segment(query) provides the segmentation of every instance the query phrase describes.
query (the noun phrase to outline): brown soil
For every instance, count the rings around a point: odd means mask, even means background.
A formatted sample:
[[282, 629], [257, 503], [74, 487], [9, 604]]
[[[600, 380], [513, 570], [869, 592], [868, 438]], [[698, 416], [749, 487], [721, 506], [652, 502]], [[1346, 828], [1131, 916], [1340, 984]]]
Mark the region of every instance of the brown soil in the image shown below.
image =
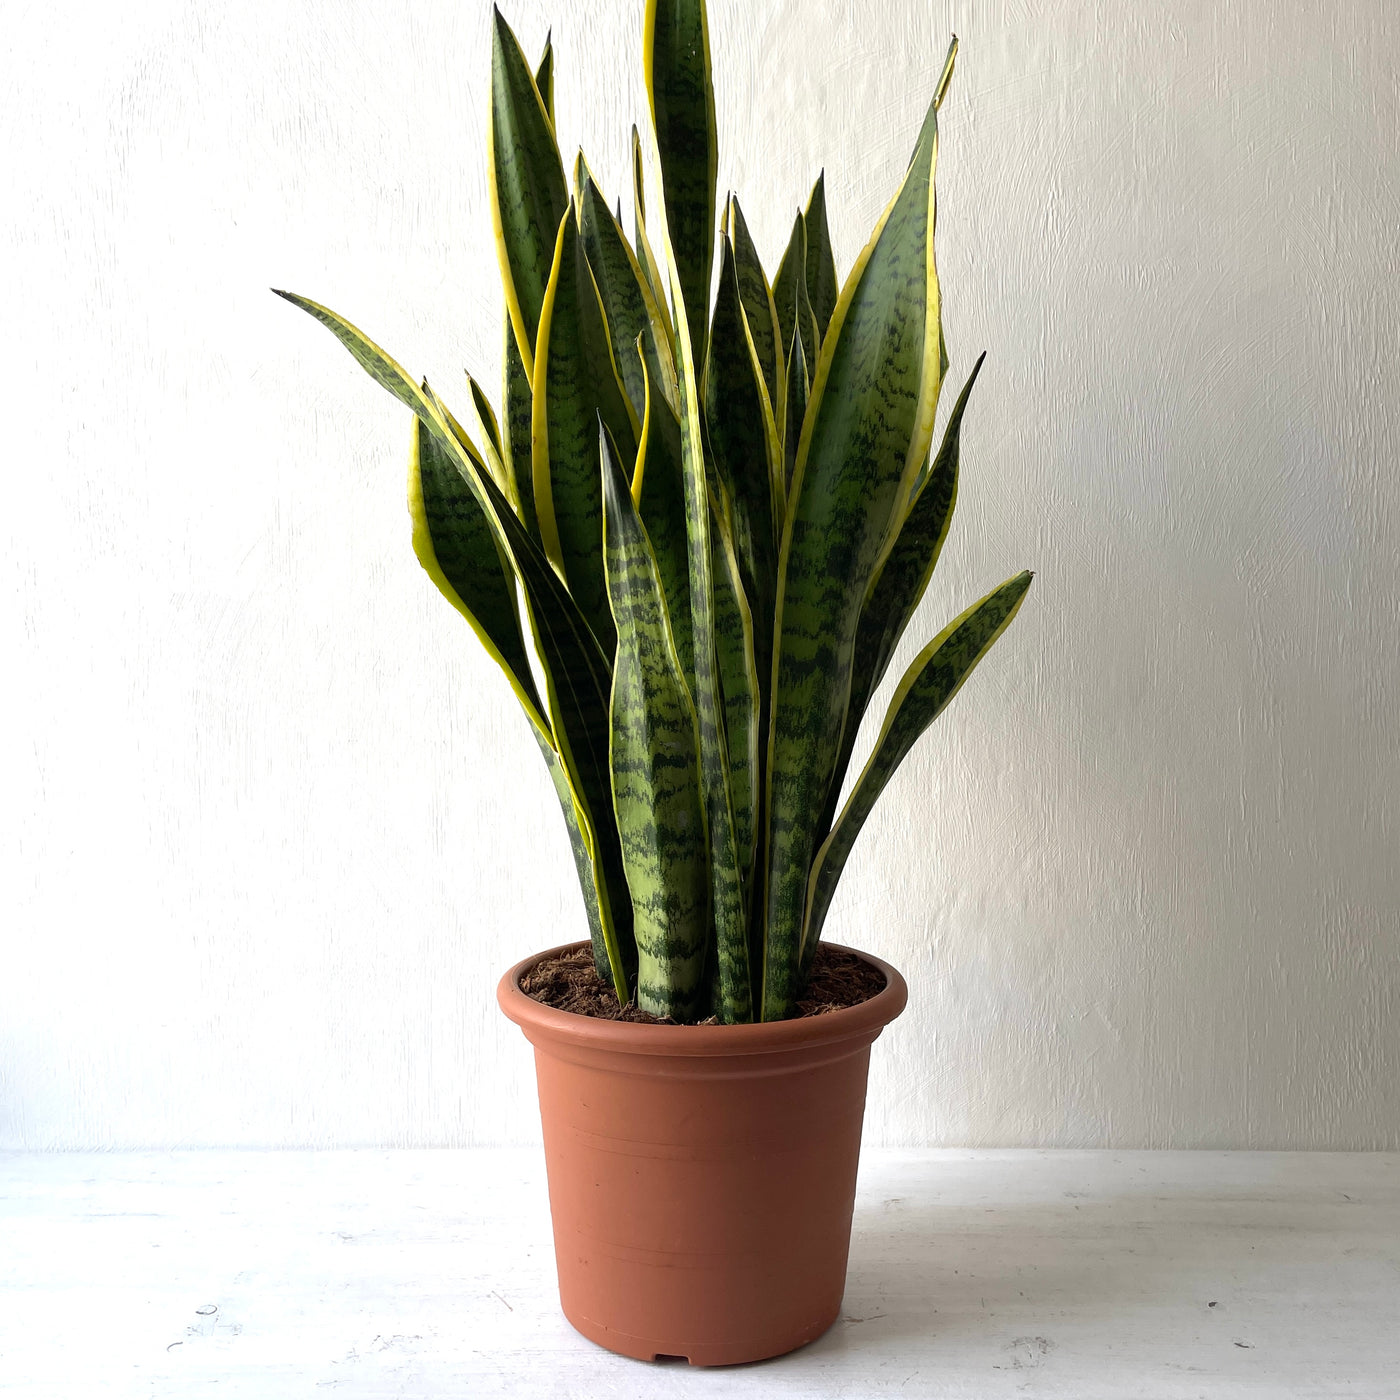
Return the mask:
[[[542, 961], [521, 978], [521, 989], [536, 1001], [558, 1009], [599, 1019], [656, 1024], [678, 1024], [667, 1018], [659, 1018], [631, 1004], [621, 1006], [612, 988], [598, 978], [590, 946]], [[884, 974], [855, 955], [819, 944], [805, 993], [798, 1001], [794, 1019], [825, 1014], [864, 1002], [885, 988]], [[696, 1024], [717, 1025], [715, 1017]]]

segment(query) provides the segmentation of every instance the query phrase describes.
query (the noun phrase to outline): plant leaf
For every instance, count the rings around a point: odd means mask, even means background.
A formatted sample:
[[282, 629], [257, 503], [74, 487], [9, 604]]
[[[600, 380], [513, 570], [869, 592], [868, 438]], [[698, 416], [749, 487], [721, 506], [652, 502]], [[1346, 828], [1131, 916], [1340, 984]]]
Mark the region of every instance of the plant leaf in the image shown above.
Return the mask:
[[957, 618], [917, 656], [898, 686], [872, 754], [830, 834], [818, 852], [811, 871], [807, 923], [804, 936], [804, 962], [810, 962], [840, 875], [865, 821], [886, 784], [915, 742], [950, 702], [970, 673], [1012, 621], [1031, 583], [1032, 575], [1026, 570], [1007, 581]]
[[852, 685], [839, 756], [828, 793], [823, 825], [829, 828], [848, 768], [862, 717], [929, 582], [950, 527], [957, 491], [961, 424], [973, 385], [986, 355], [980, 356], [961, 392], [946, 425], [942, 444], [927, 474], [920, 481], [891, 548], [872, 579], [862, 611], [852, 667]]
[[668, 211], [662, 207], [656, 226], [670, 273], [677, 363], [695, 668], [694, 697], [699, 727], [703, 791], [710, 843], [711, 905], [717, 952], [717, 1014], [724, 1023], [751, 1021], [754, 1012], [747, 933], [747, 919], [729, 788], [728, 763], [723, 734], [716, 655], [713, 571], [710, 538], [710, 511], [700, 416], [701, 412], [691, 328], [668, 227]]
[[643, 365], [646, 389], [642, 435], [632, 486], [633, 498], [650, 539], [672, 626], [672, 632], [682, 672], [694, 692], [694, 657], [686, 519], [685, 485], [682, 466], [680, 425], [664, 397], [650, 392], [650, 380]]
[[488, 183], [506, 304], [527, 376], [533, 381], [535, 342], [558, 229], [570, 201], [549, 112], [518, 42], [498, 9], [494, 7]]
[[794, 334], [789, 348], [785, 378], [786, 399], [783, 429], [785, 494], [790, 499], [792, 487], [792, 474], [803, 421], [808, 403], [810, 385], [807, 360], [801, 334]]
[[520, 624], [513, 570], [503, 561], [494, 529], [456, 466], [421, 419], [415, 418], [409, 467], [408, 496], [414, 553], [436, 586], [470, 624], [490, 656], [501, 667], [532, 724], [552, 746], [553, 736], [535, 685]]
[[613, 800], [632, 905], [638, 957], [636, 1003], [642, 1010], [681, 1021], [696, 1020], [701, 1012], [709, 923], [708, 843], [701, 800], [697, 721], [676, 653], [655, 560], [609, 434], [599, 418], [604, 508], [604, 547], [609, 593], [618, 639], [611, 699], [611, 763]]
[[774, 308], [778, 323], [780, 343], [785, 348], [790, 346], [797, 321], [797, 303], [799, 286], [805, 290], [806, 234], [802, 210], [797, 210], [791, 234], [772, 284]]
[[541, 315], [533, 391], [533, 480], [535, 509], [546, 554], [559, 567], [573, 597], [608, 657], [612, 655], [615, 639], [600, 545], [602, 526], [602, 486], [597, 464], [597, 420], [599, 413], [625, 451], [636, 457], [636, 428], [613, 362], [609, 331], [571, 206], [560, 225], [552, 270]]
[[706, 435], [717, 476], [731, 505], [734, 541], [743, 576], [744, 589], [753, 607], [761, 670], [766, 670], [776, 586], [778, 546], [783, 514], [779, 491], [781, 476], [775, 430], [760, 367], [741, 304], [733, 247], [726, 238], [722, 243], [721, 270], [703, 383]]
[[609, 331], [615, 364], [638, 421], [642, 418], [645, 406], [644, 367], [635, 350], [640, 335], [649, 380], [674, 399], [675, 372], [669, 336], [644, 275], [617, 222], [591, 178], [584, 179], [579, 208], [579, 233], [600, 297]]
[[635, 123], [632, 128], [632, 183], [634, 202], [634, 240], [637, 259], [642, 268], [656, 304], [665, 324], [667, 339], [674, 343], [674, 324], [670, 312], [665, 279], [662, 275], [647, 234], [645, 209], [644, 174], [641, 145], [638, 130]]
[[742, 878], [747, 889], [755, 861], [759, 799], [760, 677], [756, 663], [754, 619], [744, 592], [740, 566], [720, 508], [712, 501], [711, 532], [713, 559], [715, 637], [736, 845]]
[[466, 376], [475, 414], [484, 445], [481, 449], [485, 465], [493, 479], [507, 497], [516, 513], [520, 514], [519, 496], [515, 481], [511, 459], [503, 452], [499, 428], [494, 412], [479, 384], [468, 371]]
[[429, 388], [420, 389], [403, 368], [353, 325], [324, 306], [288, 292], [276, 292], [326, 326], [373, 379], [416, 413], [451, 459], [479, 501], [522, 586], [526, 610], [546, 684], [550, 729], [572, 794], [580, 830], [591, 858], [607, 961], [599, 974], [612, 979], [620, 1000], [629, 999], [628, 974], [635, 961], [630, 906], [611, 801], [607, 751], [611, 667], [586, 622], [538, 545], [532, 540], [488, 472], [479, 468], [480, 454], [468, 452], [453, 431], [444, 409]]
[[540, 748], [564, 818], [579, 885], [583, 897], [597, 974], [605, 983], [612, 980], [607, 944], [597, 886], [598, 877], [582, 830], [574, 796], [559, 756], [550, 744], [537, 733]]
[[543, 52], [534, 74], [536, 86], [547, 115], [552, 126], [555, 120], [554, 99], [554, 56], [551, 31], [547, 36]]
[[539, 532], [534, 503], [532, 468], [532, 432], [533, 398], [530, 380], [526, 372], [508, 315], [505, 319], [503, 356], [504, 406], [506, 432], [503, 447], [508, 448], [512, 477], [515, 482], [521, 520], [530, 536], [538, 542]]
[[[808, 299], [815, 317], [820, 338], [825, 336], [838, 296], [838, 286], [826, 212], [823, 170], [814, 185], [804, 217], [806, 234], [805, 281]], [[811, 347], [813, 360], [820, 347], [820, 340], [816, 346]]]
[[764, 1019], [788, 1015], [798, 989], [800, 952], [808, 877], [849, 700], [855, 636], [868, 584], [888, 538], [892, 511], [905, 500], [928, 448], [939, 386], [939, 296], [933, 257], [936, 118], [931, 106], [914, 161], [840, 295], [818, 361], [797, 453], [780, 565], [768, 769], [767, 936], [763, 982]]
[[694, 361], [703, 365], [716, 214], [717, 137], [705, 0], [647, 0], [644, 33], [645, 76], [658, 152], [673, 273], [677, 276], [689, 326]]
[[782, 410], [784, 357], [772, 292], [737, 199], [732, 194], [729, 203], [732, 214], [730, 222], [739, 293], [767, 390], [775, 415]]

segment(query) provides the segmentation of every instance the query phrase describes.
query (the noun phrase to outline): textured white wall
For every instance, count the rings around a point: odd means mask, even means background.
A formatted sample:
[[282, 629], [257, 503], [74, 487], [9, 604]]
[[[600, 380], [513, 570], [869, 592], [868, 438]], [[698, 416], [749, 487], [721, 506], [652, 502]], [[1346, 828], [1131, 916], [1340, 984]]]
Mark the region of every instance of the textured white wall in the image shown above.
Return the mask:
[[[794, 207], [824, 164], [843, 272], [899, 177], [951, 28], [964, 44], [944, 123], [939, 247], [954, 375], [991, 351], [967, 424], [959, 517], [915, 633], [922, 639], [986, 587], [1025, 565], [1039, 578], [1014, 628], [907, 765], [862, 839], [827, 932], [892, 958], [910, 977], [912, 1005], [879, 1046], [868, 1136], [890, 1143], [1400, 1147], [1396, 494], [1400, 11], [1385, 0], [957, 1], [748, 0], [711, 6], [725, 185], [739, 189], [762, 252], [775, 262]], [[315, 325], [266, 291], [287, 285], [333, 305], [459, 399], [463, 366], [496, 383], [501, 325], [483, 160], [489, 9], [479, 0], [151, 0], [121, 8], [59, 0], [44, 10], [7, 5], [0, 367], [8, 466], [0, 475], [5, 923], [0, 991], [0, 1145], [463, 1143], [529, 1140], [537, 1131], [527, 1047], [494, 1010], [494, 980], [513, 959], [584, 930], [565, 840], [542, 764], [504, 684], [411, 558], [402, 497], [408, 418]], [[584, 145], [609, 191], [623, 182], [629, 122], [642, 116], [639, 0], [513, 0], [508, 15], [531, 52], [554, 23], [561, 142]]]

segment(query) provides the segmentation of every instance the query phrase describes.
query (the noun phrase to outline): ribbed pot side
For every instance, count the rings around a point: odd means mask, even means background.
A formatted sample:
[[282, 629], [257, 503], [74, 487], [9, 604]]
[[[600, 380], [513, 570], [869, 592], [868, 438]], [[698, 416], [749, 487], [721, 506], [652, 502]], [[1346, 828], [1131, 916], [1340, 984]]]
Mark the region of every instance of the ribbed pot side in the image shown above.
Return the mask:
[[562, 1309], [577, 1331], [613, 1351], [644, 1359], [686, 1357], [692, 1365], [728, 1365], [780, 1355], [820, 1336], [838, 1317], [844, 1287], [871, 1042], [907, 1003], [907, 987], [898, 972], [878, 959], [857, 953], [885, 974], [886, 988], [863, 1004], [815, 1017], [746, 1026], [676, 1027], [605, 1021], [544, 1007], [519, 991], [519, 979], [535, 964], [576, 944], [534, 955], [510, 970], [499, 983], [497, 1000], [534, 1046]]

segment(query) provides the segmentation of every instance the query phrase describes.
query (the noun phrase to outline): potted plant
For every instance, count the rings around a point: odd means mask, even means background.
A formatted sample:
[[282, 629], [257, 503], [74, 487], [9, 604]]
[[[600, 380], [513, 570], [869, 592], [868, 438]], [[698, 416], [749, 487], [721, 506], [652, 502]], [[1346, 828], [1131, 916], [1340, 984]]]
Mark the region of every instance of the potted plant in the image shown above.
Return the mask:
[[[832, 894], [865, 818], [900, 761], [1014, 617], [1032, 577], [1020, 572], [964, 612], [917, 654], [895, 691], [870, 758], [838, 808], [859, 724], [926, 586], [949, 527], [957, 490], [960, 429], [979, 358], [934, 443], [935, 413], [947, 368], [934, 257], [936, 118], [953, 70], [953, 40], [904, 178], [839, 292], [820, 177], [770, 283], [733, 195], [716, 209], [716, 128], [704, 0], [647, 0], [644, 52], [659, 200], [645, 201], [642, 145], [634, 127], [631, 239], [580, 155], [568, 181], [553, 127], [553, 49], [532, 67], [498, 10], [494, 15], [490, 117], [492, 210], [507, 309], [501, 415], [469, 376], [470, 427], [357, 329], [314, 301], [280, 292], [329, 328], [369, 373], [414, 412], [408, 489], [414, 551], [499, 664], [537, 738], [568, 828], [591, 939], [528, 957], [500, 981], [499, 1003], [535, 1045], [563, 1310], [583, 1333], [624, 1354], [717, 1364], [777, 1355], [821, 1334], [840, 1310], [870, 1044], [906, 1002], [903, 979], [880, 960], [820, 942]], [[611, 1019], [548, 1004], [551, 979], [611, 1008]], [[844, 976], [857, 990], [821, 991], [819, 1015], [803, 996]]]

